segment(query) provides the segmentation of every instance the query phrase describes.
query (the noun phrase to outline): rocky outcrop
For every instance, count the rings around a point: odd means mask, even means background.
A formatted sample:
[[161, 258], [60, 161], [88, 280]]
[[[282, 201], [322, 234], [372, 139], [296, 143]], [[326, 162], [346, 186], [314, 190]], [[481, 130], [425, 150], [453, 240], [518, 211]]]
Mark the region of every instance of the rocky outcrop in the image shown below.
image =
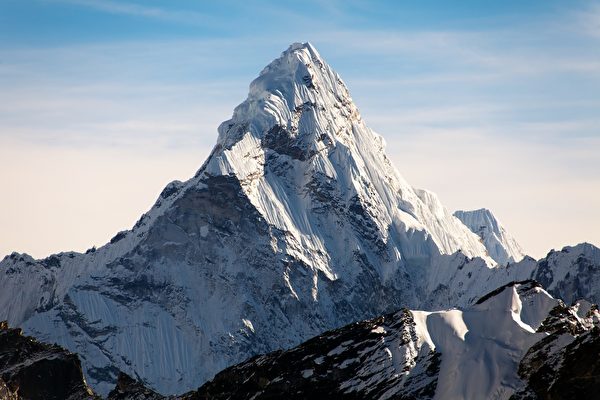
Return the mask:
[[139, 381], [134, 379], [123, 372], [119, 373], [117, 382], [114, 389], [109, 394], [107, 400], [159, 400], [166, 399], [166, 397], [161, 395], [146, 387]]
[[21, 329], [9, 328], [7, 322], [0, 322], [0, 398], [5, 399], [50, 400], [65, 400], [98, 399], [87, 385], [84, 378], [80, 362], [77, 355], [70, 353], [59, 346], [40, 343], [30, 337], [23, 336]]
[[[600, 392], [600, 342], [600, 330], [597, 325], [589, 329], [583, 329], [571, 320], [539, 342], [530, 349], [520, 364], [519, 373], [523, 381], [523, 387], [511, 397], [511, 400], [528, 400], [532, 399], [541, 400], [566, 399], [594, 399]], [[578, 334], [571, 334], [573, 327], [577, 327]]]
[[[427, 347], [422, 348], [410, 310], [403, 310], [326, 333], [310, 340], [295, 348], [287, 351], [280, 351], [256, 357], [246, 362], [224, 370], [194, 393], [193, 399], [272, 399], [284, 396], [291, 399], [322, 398], [359, 399], [369, 398], [428, 399], [434, 395], [439, 370], [440, 354]], [[417, 369], [420, 374], [412, 374]]]

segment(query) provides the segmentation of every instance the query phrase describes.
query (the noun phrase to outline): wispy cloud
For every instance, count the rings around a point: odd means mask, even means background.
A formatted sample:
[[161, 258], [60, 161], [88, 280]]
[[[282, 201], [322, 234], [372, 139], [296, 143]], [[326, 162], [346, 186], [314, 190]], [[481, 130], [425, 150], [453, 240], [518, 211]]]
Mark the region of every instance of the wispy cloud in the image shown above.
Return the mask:
[[578, 23], [576, 27], [579, 31], [592, 37], [596, 38], [600, 38], [600, 1], [592, 1], [588, 6], [582, 10], [577, 10], [573, 12], [573, 16], [574, 15]]
[[214, 21], [208, 16], [198, 12], [190, 10], [182, 11], [157, 7], [152, 7], [135, 3], [123, 1], [103, 0], [48, 0], [53, 2], [69, 4], [93, 9], [99, 11], [114, 14], [126, 15], [136, 17], [148, 18], [170, 22], [191, 24], [198, 25], [214, 25]]

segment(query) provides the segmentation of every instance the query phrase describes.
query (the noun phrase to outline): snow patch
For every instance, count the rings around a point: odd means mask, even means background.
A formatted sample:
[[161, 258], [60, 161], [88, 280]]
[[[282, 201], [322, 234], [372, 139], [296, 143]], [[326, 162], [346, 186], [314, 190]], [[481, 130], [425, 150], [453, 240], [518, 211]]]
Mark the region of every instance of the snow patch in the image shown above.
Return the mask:
[[312, 375], [313, 377], [314, 370], [312, 369], [306, 369], [308, 370], [304, 370], [300, 373], [302, 373], [302, 377], [305, 379], [310, 378]]
[[251, 321], [247, 319], [242, 319], [243, 324], [253, 333], [255, 332], [254, 327]]
[[209, 229], [208, 225], [204, 225], [200, 227], [200, 234], [202, 238], [204, 238], [208, 235]]

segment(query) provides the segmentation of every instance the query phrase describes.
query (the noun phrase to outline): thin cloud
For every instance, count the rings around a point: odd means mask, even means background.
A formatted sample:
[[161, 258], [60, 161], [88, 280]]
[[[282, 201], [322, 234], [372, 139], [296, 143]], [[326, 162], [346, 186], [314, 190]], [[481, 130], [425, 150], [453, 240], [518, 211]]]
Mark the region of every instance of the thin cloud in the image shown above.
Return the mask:
[[576, 26], [581, 33], [586, 34], [592, 37], [596, 38], [600, 38], [600, 2], [595, 2], [590, 5], [587, 9], [575, 11], [574, 13], [575, 19], [579, 22]]
[[169, 10], [158, 7], [151, 7], [135, 3], [107, 0], [51, 0], [51, 1], [74, 5], [89, 8], [106, 13], [154, 19], [168, 22], [192, 24], [195, 25], [214, 25], [210, 18], [204, 14], [189, 10], [187, 11]]

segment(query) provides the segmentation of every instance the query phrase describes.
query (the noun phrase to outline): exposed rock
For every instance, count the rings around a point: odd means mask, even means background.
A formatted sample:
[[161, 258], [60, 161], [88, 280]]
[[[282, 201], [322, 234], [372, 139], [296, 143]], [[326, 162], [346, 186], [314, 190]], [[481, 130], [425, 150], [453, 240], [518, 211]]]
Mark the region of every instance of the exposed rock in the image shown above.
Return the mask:
[[165, 397], [147, 388], [140, 382], [121, 372], [119, 375], [115, 388], [109, 393], [107, 400], [160, 400], [165, 399]]
[[21, 329], [9, 328], [7, 322], [0, 323], [0, 398], [5, 399], [50, 400], [65, 400], [98, 399], [87, 385], [84, 379], [80, 362], [77, 355], [68, 352], [59, 346], [40, 343], [30, 337], [23, 336]]
[[[195, 399], [272, 399], [284, 397], [291, 399], [322, 398], [356, 399], [373, 398], [410, 399], [430, 399], [435, 392], [440, 355], [426, 346], [422, 349], [410, 311], [404, 310], [370, 320], [357, 323], [324, 334], [312, 339], [293, 349], [286, 351], [279, 351], [254, 358], [236, 366], [226, 369], [190, 396]], [[412, 375], [411, 371], [419, 370], [419, 374]]]

